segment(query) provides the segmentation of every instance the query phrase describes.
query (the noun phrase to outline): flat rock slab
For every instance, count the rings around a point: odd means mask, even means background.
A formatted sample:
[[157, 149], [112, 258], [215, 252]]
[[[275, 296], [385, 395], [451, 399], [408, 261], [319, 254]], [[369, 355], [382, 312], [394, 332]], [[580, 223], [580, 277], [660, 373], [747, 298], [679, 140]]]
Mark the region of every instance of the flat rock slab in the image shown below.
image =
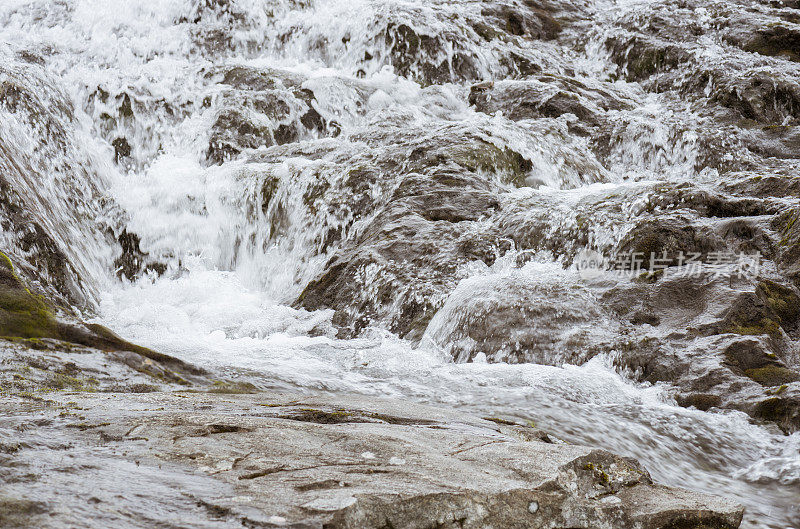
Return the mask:
[[186, 527], [431, 528], [735, 528], [741, 522], [742, 508], [726, 499], [654, 485], [637, 462], [599, 450], [565, 444], [532, 427], [470, 417], [457, 412], [400, 402], [357, 397], [272, 394], [218, 394], [185, 391], [138, 394], [59, 392], [43, 402], [9, 396], [0, 400], [0, 527]]

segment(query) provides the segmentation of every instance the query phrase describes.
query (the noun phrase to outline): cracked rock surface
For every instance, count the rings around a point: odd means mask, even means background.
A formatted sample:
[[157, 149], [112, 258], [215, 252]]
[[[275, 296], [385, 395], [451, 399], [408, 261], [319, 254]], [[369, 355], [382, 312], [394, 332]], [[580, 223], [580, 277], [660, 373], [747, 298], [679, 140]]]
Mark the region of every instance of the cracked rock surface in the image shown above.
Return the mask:
[[358, 397], [256, 392], [248, 384], [218, 382], [184, 388], [89, 347], [61, 351], [46, 342], [33, 349], [19, 343], [2, 346], [2, 386], [0, 430], [0, 527], [149, 527], [500, 528], [616, 528], [739, 527], [743, 509], [726, 499], [655, 485], [646, 470], [635, 461], [595, 449], [567, 444], [531, 426], [403, 402]]

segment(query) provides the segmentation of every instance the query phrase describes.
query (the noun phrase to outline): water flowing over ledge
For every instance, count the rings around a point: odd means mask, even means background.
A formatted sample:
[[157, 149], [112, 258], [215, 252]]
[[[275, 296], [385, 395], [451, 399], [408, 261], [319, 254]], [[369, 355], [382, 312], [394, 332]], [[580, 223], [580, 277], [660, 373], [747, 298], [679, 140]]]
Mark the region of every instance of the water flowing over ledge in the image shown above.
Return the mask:
[[[748, 506], [743, 528], [800, 526], [796, 499], [800, 493], [800, 242], [797, 120], [800, 112], [799, 7], [791, 2], [549, 1], [307, 1], [203, 0], [128, 2], [112, 9], [98, 0], [10, 0], [0, 5], [0, 244], [30, 288], [48, 297], [58, 317], [102, 323], [133, 342], [266, 389], [396, 397], [528, 421], [566, 440], [638, 458], [658, 482], [728, 496]], [[604, 256], [609, 269], [631, 255], [643, 256], [636, 270], [604, 270], [588, 276], [572, 264], [585, 248]], [[738, 266], [742, 255], [759, 257], [757, 269]], [[705, 266], [690, 267], [681, 256], [690, 255]]]

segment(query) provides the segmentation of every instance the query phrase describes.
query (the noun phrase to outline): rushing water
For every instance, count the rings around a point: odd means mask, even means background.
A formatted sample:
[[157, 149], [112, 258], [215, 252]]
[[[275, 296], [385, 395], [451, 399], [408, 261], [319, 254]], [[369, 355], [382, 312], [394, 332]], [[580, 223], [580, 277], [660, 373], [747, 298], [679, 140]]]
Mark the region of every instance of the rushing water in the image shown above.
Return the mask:
[[[430, 131], [477, 131], [533, 161], [531, 187], [506, 190], [503, 200], [510, 202], [545, 200], [553, 223], [576, 202], [607, 192], [631, 193], [653, 181], [715, 179], [715, 171], [699, 171], [696, 128], [704, 119], [667, 94], [651, 94], [635, 83], [613, 81], [615, 68], [602, 47], [611, 20], [648, 8], [647, 0], [581, 5], [593, 23], [577, 23], [557, 42], [539, 42], [526, 52], [546, 72], [578, 78], [589, 87], [604, 87], [625, 103], [613, 120], [618, 130], [606, 160], [598, 160], [588, 148], [587, 139], [569, 133], [569, 117], [526, 123], [478, 112], [466, 102], [470, 82], [420, 83], [414, 67], [400, 75], [390, 66], [391, 58], [382, 30], [397, 20], [410, 20], [421, 33], [453, 35], [474, 58], [475, 79], [500, 79], [513, 73], [504, 60], [510, 43], [477, 41], [464, 25], [444, 23], [459, 17], [480, 17], [482, 1], [363, 0], [269, 1], [128, 0], [111, 5], [103, 0], [4, 0], [0, 5], [0, 53], [10, 57], [24, 49], [45, 58], [43, 72], [74, 104], [77, 124], [69, 139], [90, 183], [85, 200], [92, 205], [105, 196], [119, 206], [110, 217], [141, 238], [141, 248], [168, 267], [162, 277], [152, 273], [132, 283], [114, 278], [113, 251], [79, 224], [59, 226], [65, 253], [79, 264], [100, 320], [125, 337], [195, 363], [253, 379], [264, 387], [318, 390], [408, 398], [472, 410], [485, 415], [523, 418], [571, 442], [595, 445], [640, 459], [659, 482], [731, 496], [747, 506], [745, 527], [800, 527], [800, 433], [784, 437], [776, 429], [755, 425], [740, 412], [705, 412], [678, 407], [663, 387], [636, 384], [614, 369], [610, 356], [602, 354], [581, 365], [487, 363], [483, 354], [468, 363], [454, 363], [450, 355], [459, 309], [478, 290], [500, 296], [511, 287], [582, 289], [579, 274], [540, 252], [522, 266], [513, 250], [490, 266], [479, 262], [463, 268], [461, 279], [419, 341], [406, 341], [377, 326], [352, 339], [337, 338], [329, 310], [309, 311], [291, 306], [304, 287], [320, 273], [337, 246], [326, 242], [329, 229], [354, 234], [362, 221], [352, 209], [332, 202], [326, 215], [310, 214], [302, 199], [315, 178], [342, 179], [343, 161], [387, 153], [392, 146], [360, 139], [392, 128], [422, 137]], [[328, 129], [305, 130], [300, 138], [307, 150], [262, 149], [255, 159], [235, 158], [219, 166], [205, 163], [210, 129], [224, 91], [215, 72], [224, 64], [276, 70], [303, 78]], [[50, 170], [54, 180], [35, 190], [44, 210], [70, 187], [67, 171]], [[596, 244], [619, 239], [619, 224], [632, 212], [622, 212], [595, 232]], [[124, 163], [114, 164], [113, 139], [124, 136], [132, 149]], [[269, 209], [261, 209], [264, 174], [278, 181]], [[36, 161], [35, 137], [9, 141]], [[128, 96], [136, 119], [116, 115]], [[377, 202], [389, 193], [391, 181], [370, 191]], [[615, 333], [613, 323], [603, 322], [593, 333]], [[12, 126], [0, 119], [0, 133], [12, 134]], [[703, 53], [719, 53], [718, 43], [710, 42]], [[452, 62], [456, 50], [437, 50]], [[288, 123], [300, 119], [289, 111]]]

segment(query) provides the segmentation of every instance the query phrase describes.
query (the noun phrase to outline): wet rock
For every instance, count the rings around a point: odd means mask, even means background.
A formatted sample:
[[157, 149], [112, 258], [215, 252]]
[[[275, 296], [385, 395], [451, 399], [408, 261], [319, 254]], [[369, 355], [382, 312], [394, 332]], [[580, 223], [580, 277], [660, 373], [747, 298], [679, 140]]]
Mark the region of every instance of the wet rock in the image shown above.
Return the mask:
[[777, 247], [778, 254], [776, 260], [781, 267], [788, 278], [793, 281], [796, 286], [800, 289], [800, 221], [800, 210], [796, 209], [786, 211], [773, 219], [772, 226], [778, 233], [780, 237]]
[[[707, 131], [702, 136], [714, 137], [721, 124], [730, 127], [741, 145], [758, 159], [782, 158], [796, 160], [798, 151], [797, 132], [793, 129], [800, 107], [800, 89], [797, 82], [798, 67], [794, 53], [795, 23], [784, 20], [785, 12], [781, 8], [761, 6], [743, 10], [741, 4], [708, 6], [697, 2], [680, 3], [658, 2], [647, 7], [628, 10], [616, 22], [618, 29], [608, 33], [605, 45], [623, 77], [639, 81], [650, 91], [669, 92], [689, 101], [695, 111], [709, 119]], [[724, 168], [724, 153], [732, 151], [716, 143], [726, 143], [723, 137], [708, 144], [709, 155], [703, 155], [711, 167]], [[725, 42], [720, 46], [710, 45], [717, 41]]]
[[740, 196], [764, 198], [775, 197], [791, 197], [800, 198], [800, 178], [793, 175], [780, 172], [761, 174], [753, 174], [749, 172], [741, 174], [728, 174], [726, 182], [721, 183], [721, 187], [727, 191]]
[[753, 69], [742, 73], [745, 77], [730, 78], [727, 74], [720, 71], [714, 71], [708, 72], [715, 89], [711, 99], [726, 107], [738, 111], [743, 118], [750, 119], [766, 124], [781, 124], [788, 118], [800, 118], [800, 90], [794, 78], [787, 78], [782, 76], [777, 78], [772, 74]]
[[688, 50], [668, 40], [663, 40], [649, 36], [632, 36], [624, 34], [610, 38], [607, 42], [612, 58], [631, 80], [644, 80], [663, 72], [671, 70], [691, 61], [692, 56]]
[[131, 155], [132, 149], [128, 141], [123, 137], [113, 139], [112, 143], [112, 147], [114, 148], [115, 159], [118, 163], [122, 161]]
[[554, 284], [538, 278], [539, 273], [546, 277], [546, 273], [529, 264], [512, 276], [471, 278], [462, 282], [450, 296], [428, 327], [426, 336], [434, 345], [448, 353], [458, 362], [472, 361], [481, 352], [489, 362], [521, 363], [528, 362], [545, 365], [582, 364], [600, 351], [602, 344], [614, 327], [597, 305], [591, 293], [576, 286]]
[[514, 3], [500, 3], [488, 6], [482, 9], [481, 14], [486, 22], [515, 36], [523, 36], [528, 38], [549, 40], [557, 37], [561, 30], [561, 24], [549, 13], [540, 7], [536, 7], [536, 2], [527, 2], [521, 6]]
[[745, 30], [740, 34], [733, 33], [728, 39], [746, 51], [769, 56], [782, 57], [795, 62], [800, 61], [800, 32], [797, 28], [797, 24], [786, 23], [782, 24], [773, 22], [759, 28], [752, 34], [752, 22], [744, 24]]
[[[367, 326], [380, 323], [405, 336], [419, 339], [435, 309], [458, 281], [460, 266], [476, 260], [490, 263], [510, 247], [485, 220], [500, 208], [499, 196], [505, 190], [524, 183], [532, 163], [515, 150], [499, 148], [480, 133], [457, 126], [435, 130], [414, 130], [401, 134], [394, 132], [387, 138], [373, 134], [374, 129], [350, 138], [356, 142], [320, 163], [283, 176], [277, 184], [265, 186], [265, 220], [271, 228], [271, 240], [279, 242], [285, 238], [305, 237], [315, 257], [324, 257], [321, 272], [306, 285], [296, 304], [309, 309], [331, 308], [337, 311], [334, 320], [344, 334], [357, 334]], [[253, 159], [268, 160], [268, 153]], [[301, 195], [287, 190], [301, 188]]]
[[32, 521], [41, 520], [42, 515], [46, 514], [49, 510], [44, 503], [19, 498], [7, 497], [0, 497], [0, 524], [10, 529], [22, 529], [30, 526]]
[[788, 433], [800, 430], [800, 385], [796, 382], [790, 385], [783, 385], [772, 390], [771, 395], [776, 395], [761, 401], [756, 405], [754, 414], [758, 417], [767, 421], [776, 423], [783, 431]]
[[207, 160], [212, 163], [221, 164], [236, 156], [244, 150], [295, 142], [315, 136], [339, 133], [337, 125], [324, 119], [316, 109], [313, 91], [302, 87], [304, 79], [300, 76], [274, 70], [261, 71], [243, 67], [233, 67], [214, 74], [222, 84], [232, 87], [223, 90], [215, 104], [218, 108], [215, 121], [211, 128]]
[[725, 329], [738, 334], [768, 334], [772, 336], [781, 337], [781, 330], [791, 332], [797, 329], [798, 321], [800, 314], [800, 299], [794, 289], [769, 280], [762, 280], [756, 287], [754, 295], [742, 297], [731, 308], [726, 316]]
[[536, 73], [555, 62], [549, 41], [558, 37], [562, 29], [561, 19], [568, 21], [576, 12], [584, 12], [585, 6], [567, 2], [546, 2], [514, 0], [490, 3], [471, 0], [455, 6], [451, 4], [427, 4], [423, 7], [404, 5], [393, 5], [390, 11], [379, 9], [367, 12], [363, 28], [334, 36], [324, 29], [295, 20], [280, 31], [277, 39], [282, 45], [298, 47], [308, 56], [330, 64], [341, 63], [356, 76], [367, 77], [389, 64], [396, 73], [426, 86], [451, 82], [478, 81], [493, 77], [520, 77]]
[[758, 199], [748, 194], [744, 196], [732, 196], [715, 189], [705, 189], [687, 182], [661, 184], [655, 187], [654, 192], [648, 199], [648, 208], [652, 210], [664, 210], [691, 209], [701, 216], [706, 217], [721, 217], [725, 218], [757, 216], [778, 213], [786, 206]]
[[[188, 9], [182, 12], [175, 20], [176, 24], [185, 25], [198, 52], [206, 56], [223, 56], [244, 51], [251, 47], [255, 47], [262, 42], [262, 38], [249, 32], [255, 29], [254, 18], [241, 3], [234, 0], [200, 0], [187, 4]], [[268, 2], [262, 16], [268, 17], [280, 8], [280, 4], [276, 2]], [[287, 2], [286, 8], [296, 4], [300, 5], [304, 2]]]
[[168, 266], [163, 263], [153, 260], [151, 256], [141, 250], [140, 245], [141, 241], [138, 235], [123, 230], [117, 239], [122, 250], [121, 254], [114, 262], [114, 266], [118, 276], [132, 281], [138, 278], [143, 274], [153, 272], [157, 275], [162, 275], [166, 270]]
[[166, 99], [163, 93], [153, 93], [145, 86], [110, 86], [99, 82], [88, 94], [82, 108], [92, 119], [93, 133], [107, 142], [116, 162], [126, 170], [143, 170], [161, 153], [170, 140], [170, 132], [158, 125], [168, 123], [177, 129], [195, 107], [194, 96], [187, 93], [180, 93]]
[[[505, 54], [503, 68], [509, 76], [528, 75], [541, 70], [533, 54], [523, 45], [516, 43], [515, 38], [548, 40], [556, 38], [562, 28], [547, 6], [532, 2], [513, 1], [488, 5], [478, 2], [472, 3], [456, 17], [446, 18], [438, 14], [427, 19], [420, 20], [418, 13], [400, 11], [399, 21], [389, 21], [383, 34], [387, 53], [396, 72], [427, 85], [458, 81], [480, 79], [487, 69], [487, 58], [478, 51], [482, 48], [493, 51], [501, 41], [514, 51]], [[445, 31], [441, 31], [442, 20], [448, 20]]]
[[[305, 288], [297, 303], [309, 309], [332, 308], [337, 310], [334, 323], [341, 326], [343, 334], [357, 334], [370, 324], [381, 322], [400, 335], [418, 339], [446, 294], [454, 288], [457, 282], [459, 266], [476, 259], [492, 262], [501, 243], [496, 235], [477, 226], [474, 218], [465, 218], [456, 205], [431, 211], [423, 210], [428, 196], [439, 203], [436, 195], [396, 195], [397, 203], [388, 206], [357, 239], [348, 242], [327, 265], [324, 273]], [[492, 197], [478, 193], [474, 198], [486, 205], [485, 213], [491, 213]], [[472, 199], [460, 186], [455, 194], [463, 201]], [[432, 188], [443, 196], [451, 189], [450, 184]], [[459, 182], [451, 175], [446, 175], [450, 183]], [[480, 213], [474, 209], [472, 215]]]
[[642, 312], [656, 316], [659, 320], [658, 327], [640, 327], [626, 347], [616, 347], [617, 362], [635, 373], [638, 378], [652, 382], [668, 382], [675, 388], [678, 404], [705, 409], [713, 407], [741, 410], [757, 419], [770, 420], [789, 433], [800, 427], [795, 418], [798, 414], [791, 398], [782, 400], [773, 415], [759, 411], [788, 385], [800, 380], [800, 372], [791, 339], [781, 325], [795, 329], [797, 304], [794, 289], [767, 279], [741, 278], [732, 283], [713, 274], [686, 274], [677, 268], [668, 270], [655, 282], [632, 281], [629, 285], [621, 282], [603, 295], [601, 304], [614, 310], [624, 319], [633, 319]]
[[616, 254], [621, 255], [632, 255], [641, 260], [641, 268], [647, 270], [653, 269], [657, 265], [673, 266], [678, 263], [682, 254], [688, 258], [692, 254], [701, 259], [706, 257], [713, 252], [718, 252], [727, 249], [723, 241], [708, 227], [695, 225], [687, 219], [679, 216], [670, 217], [662, 215], [656, 219], [644, 221], [633, 227], [625, 238], [621, 241]]
[[593, 129], [605, 122], [607, 111], [630, 108], [630, 102], [616, 92], [611, 85], [588, 86], [584, 81], [563, 76], [547, 75], [540, 75], [535, 79], [512, 81], [505, 80], [485, 86], [479, 84], [472, 87], [468, 102], [475, 107], [477, 111], [493, 114], [500, 112], [506, 117], [512, 120], [547, 118], [556, 118], [563, 115], [574, 115], [579, 119], [578, 123], [569, 122], [570, 131], [587, 137]]
[[389, 24], [386, 29], [385, 44], [391, 54], [393, 66], [400, 75], [418, 79], [428, 84], [441, 83], [453, 78], [474, 79], [478, 77], [479, 73], [474, 58], [461, 51], [455, 53], [452, 58], [445, 57], [443, 51], [447, 46], [447, 40], [441, 37], [419, 33], [406, 24]]
[[[107, 242], [101, 220], [112, 216], [102, 204], [99, 178], [93, 171], [90, 155], [80, 148], [74, 136], [75, 113], [70, 99], [59, 87], [58, 83], [37, 64], [21, 63], [5, 58], [0, 65], [0, 128], [5, 131], [0, 140], [0, 246], [17, 261], [19, 271], [59, 303], [88, 307], [93, 304], [93, 294], [85, 281], [93, 275], [88, 262], [95, 258], [99, 264], [104, 258], [99, 249]], [[75, 240], [69, 235], [79, 230], [83, 236]], [[27, 149], [25, 145], [39, 145], [36, 150]]]
[[[87, 392], [68, 395], [72, 408], [59, 416], [59, 408], [40, 407], [40, 421], [18, 428], [19, 449], [8, 455], [6, 501], [10, 506], [23, 491], [37, 503], [13, 504], [31, 515], [47, 512], [40, 520], [43, 527], [60, 526], [71, 509], [45, 510], [44, 505], [75, 506], [90, 527], [122, 522], [124, 516], [146, 517], [149, 505], [158, 505], [159, 521], [191, 518], [199, 523], [275, 526], [350, 528], [406, 527], [419, 524], [467, 527], [595, 527], [613, 523], [613, 527], [670, 528], [682, 523], [734, 529], [741, 522], [742, 508], [722, 498], [654, 485], [645, 469], [633, 460], [617, 457], [605, 451], [543, 441], [524, 432], [533, 428], [478, 419], [451, 411], [373, 399], [271, 394], [220, 396], [195, 393], [151, 393], [111, 397]], [[32, 415], [28, 404], [3, 401], [4, 427], [20, 426]], [[308, 413], [351, 417], [351, 422], [309, 422], [293, 418]], [[57, 407], [64, 398], [57, 392], [50, 396]], [[86, 482], [96, 483], [98, 488], [86, 489]]]
[[682, 407], [694, 407], [702, 411], [708, 411], [709, 409], [719, 407], [722, 401], [721, 397], [718, 395], [698, 393], [686, 395], [678, 395], [676, 400]]
[[131, 343], [121, 338], [108, 329], [98, 324], [75, 324], [58, 318], [52, 306], [42, 297], [31, 292], [15, 272], [12, 263], [4, 254], [0, 254], [0, 333], [0, 337], [7, 339], [35, 340], [46, 339], [90, 347], [105, 351], [133, 353], [132, 361], [144, 364], [156, 362], [167, 367], [169, 371], [160, 371], [165, 376], [174, 381], [185, 381], [182, 376], [201, 375], [205, 372], [177, 359]]

